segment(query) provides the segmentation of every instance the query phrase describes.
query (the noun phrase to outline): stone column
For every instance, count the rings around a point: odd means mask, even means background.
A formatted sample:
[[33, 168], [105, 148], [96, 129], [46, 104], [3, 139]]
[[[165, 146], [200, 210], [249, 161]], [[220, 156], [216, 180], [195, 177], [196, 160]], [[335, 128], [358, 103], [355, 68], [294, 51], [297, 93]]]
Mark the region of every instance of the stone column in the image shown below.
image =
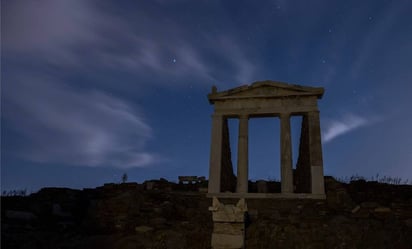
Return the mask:
[[212, 130], [211, 139], [210, 162], [210, 169], [208, 187], [208, 193], [219, 193], [220, 191], [221, 172], [222, 154], [222, 145], [223, 123], [223, 115], [213, 114], [212, 117]]
[[293, 179], [292, 156], [291, 135], [290, 126], [290, 114], [280, 114], [281, 128], [280, 142], [281, 152], [281, 193], [293, 193]]
[[320, 122], [319, 111], [308, 112], [307, 118], [308, 117], [309, 146], [311, 173], [311, 188], [312, 194], [319, 194], [324, 195], [325, 193], [324, 185], [323, 166], [322, 152], [321, 137]]
[[237, 193], [248, 193], [248, 115], [243, 115], [239, 117], [239, 129], [238, 146], [238, 150], [237, 173]]

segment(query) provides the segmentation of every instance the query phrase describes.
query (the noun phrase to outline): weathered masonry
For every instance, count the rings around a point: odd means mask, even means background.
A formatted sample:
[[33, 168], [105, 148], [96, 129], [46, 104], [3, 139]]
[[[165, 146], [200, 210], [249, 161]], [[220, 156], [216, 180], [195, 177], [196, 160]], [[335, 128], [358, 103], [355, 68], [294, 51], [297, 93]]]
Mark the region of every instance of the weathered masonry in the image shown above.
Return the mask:
[[[228, 198], [303, 198], [324, 199], [325, 197], [319, 111], [317, 102], [323, 95], [324, 89], [320, 87], [310, 87], [295, 85], [272, 81], [263, 81], [235, 88], [225, 91], [218, 92], [215, 86], [208, 96], [209, 102], [214, 105], [214, 113], [212, 117], [212, 126], [209, 181], [208, 190], [208, 196]], [[280, 117], [281, 193], [248, 193], [248, 119], [259, 117]], [[237, 175], [234, 176], [232, 166], [228, 167], [227, 162], [230, 152], [227, 119], [234, 118], [239, 119], [238, 155], [237, 162]], [[291, 116], [302, 116], [301, 134], [298, 160], [295, 171], [292, 165], [292, 152], [290, 120]]]

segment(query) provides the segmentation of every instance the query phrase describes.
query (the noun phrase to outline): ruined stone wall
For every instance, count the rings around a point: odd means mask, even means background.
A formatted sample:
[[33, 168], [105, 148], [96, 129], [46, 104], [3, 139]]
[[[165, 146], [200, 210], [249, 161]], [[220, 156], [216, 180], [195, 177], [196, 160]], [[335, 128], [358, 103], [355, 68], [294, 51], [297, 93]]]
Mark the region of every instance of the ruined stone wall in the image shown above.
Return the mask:
[[[27, 197], [1, 197], [1, 248], [65, 248], [78, 249], [82, 248], [119, 249], [133, 248], [172, 249], [210, 249], [213, 228], [212, 215], [208, 209], [212, 204], [212, 199], [206, 197], [204, 193], [174, 189], [180, 185], [171, 183], [163, 188], [160, 184], [158, 189], [149, 190], [142, 184], [110, 184], [95, 189], [77, 190], [49, 188]], [[296, 200], [264, 199], [246, 200], [248, 209], [246, 221], [246, 229], [245, 244], [247, 249], [269, 248], [320, 249], [334, 248], [347, 249], [410, 249], [412, 234], [412, 185], [391, 185], [374, 182], [357, 181], [349, 184], [340, 183], [329, 177], [325, 177], [327, 200]], [[238, 199], [222, 199], [222, 203], [236, 204]]]
[[[361, 181], [357, 181], [350, 184], [342, 184], [329, 177], [325, 179], [327, 194], [327, 200], [259, 199], [247, 199], [248, 214], [246, 225], [245, 248], [269, 248], [324, 249], [333, 248], [352, 249], [394, 249], [403, 248], [408, 249], [412, 248], [411, 238], [412, 234], [412, 186], [397, 186]], [[237, 199], [219, 199], [223, 204], [235, 204]]]
[[236, 176], [234, 175], [232, 162], [231, 158], [230, 137], [229, 133], [228, 120], [224, 119], [223, 125], [223, 129], [222, 140], [223, 138], [222, 147], [222, 161], [221, 180], [221, 192], [229, 191], [230, 192], [235, 192], [236, 184]]

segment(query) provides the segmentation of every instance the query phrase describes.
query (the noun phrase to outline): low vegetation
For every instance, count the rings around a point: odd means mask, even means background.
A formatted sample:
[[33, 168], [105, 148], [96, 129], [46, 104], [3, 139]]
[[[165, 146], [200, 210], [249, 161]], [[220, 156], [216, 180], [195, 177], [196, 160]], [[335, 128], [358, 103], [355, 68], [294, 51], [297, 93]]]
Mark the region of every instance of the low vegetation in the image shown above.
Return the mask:
[[4, 190], [1, 192], [1, 196], [26, 196], [27, 194], [27, 189], [22, 189], [20, 190]]
[[381, 176], [378, 174], [369, 178], [355, 174], [349, 177], [348, 176], [344, 177], [336, 177], [337, 180], [344, 183], [349, 183], [352, 181], [364, 180], [365, 181], [375, 182], [387, 184], [396, 185], [410, 185], [412, 182], [409, 181], [409, 179], [402, 179], [401, 177]]

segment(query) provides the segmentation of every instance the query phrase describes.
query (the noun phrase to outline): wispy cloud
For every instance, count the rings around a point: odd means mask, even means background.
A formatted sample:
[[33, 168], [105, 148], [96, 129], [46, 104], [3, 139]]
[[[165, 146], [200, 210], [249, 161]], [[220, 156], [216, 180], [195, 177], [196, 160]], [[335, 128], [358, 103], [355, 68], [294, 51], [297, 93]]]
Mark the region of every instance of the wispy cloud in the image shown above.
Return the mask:
[[20, 77], [9, 79], [3, 90], [8, 93], [3, 98], [3, 115], [25, 141], [17, 145], [17, 156], [36, 162], [41, 162], [96, 167], [101, 166], [122, 168], [141, 167], [157, 161], [157, 156], [146, 150], [145, 145], [152, 135], [152, 131], [139, 110], [127, 103], [117, 98], [98, 91], [79, 91], [55, 79], [34, 77]]
[[333, 140], [338, 137], [364, 126], [368, 125], [374, 122], [376, 120], [374, 119], [369, 119], [353, 114], [346, 114], [339, 120], [331, 120], [326, 123], [326, 127], [323, 131], [322, 137], [324, 143], [327, 143]]
[[[96, 83], [86, 85], [66, 79], [97, 72], [112, 70], [116, 73], [125, 71], [136, 76], [136, 82], [144, 82], [138, 78], [151, 75], [150, 84], [170, 84], [170, 78], [183, 78], [182, 82], [194, 79], [198, 82], [218, 83], [223, 80], [243, 83], [250, 79], [254, 73], [255, 67], [248, 59], [246, 50], [242, 46], [230, 26], [222, 28], [228, 32], [218, 37], [209, 30], [216, 27], [207, 27], [203, 29], [189, 25], [186, 21], [164, 12], [161, 19], [153, 6], [137, 6], [150, 3], [137, 3], [133, 11], [123, 10], [125, 15], [115, 15], [110, 6], [93, 1], [74, 0], [70, 1], [39, 0], [34, 2], [7, 1], [2, 7], [2, 18], [4, 65], [8, 66], [10, 61], [17, 61], [2, 79], [3, 85], [2, 114], [12, 125], [24, 142], [18, 144], [15, 153], [19, 156], [31, 161], [96, 167], [105, 166], [129, 168], [148, 165], [159, 160], [159, 156], [147, 150], [146, 145], [152, 135], [152, 130], [143, 116], [143, 111], [132, 105], [103, 91], [90, 88], [100, 86]], [[135, 83], [134, 88], [141, 87]]]
[[[117, 16], [92, 1], [61, 1], [41, 0], [34, 3], [28, 2], [9, 2], [5, 5], [4, 30], [4, 51], [11, 53], [16, 53], [24, 57], [31, 56], [37, 60], [72, 69], [82, 70], [88, 68], [123, 70], [137, 74], [150, 71], [154, 72], [156, 76], [163, 79], [171, 76], [180, 77], [196, 77], [202, 80], [197, 81], [215, 83], [220, 80], [217, 76], [225, 74], [234, 76], [231, 80], [241, 83], [250, 79], [254, 72], [254, 68], [249, 61], [244, 48], [240, 49], [239, 40], [236, 36], [235, 27], [227, 27], [228, 31], [223, 42], [217, 40], [213, 34], [189, 25], [175, 16], [163, 15], [160, 19], [156, 13], [146, 13], [144, 6], [137, 6], [133, 12], [127, 12], [122, 16]], [[160, 79], [152, 82], [166, 82]], [[215, 66], [217, 60], [221, 66]]]
[[16, 53], [22, 56], [35, 56], [51, 63], [75, 63], [74, 53], [69, 49], [81, 43], [86, 43], [95, 42], [97, 38], [96, 30], [97, 26], [95, 20], [101, 19], [91, 6], [84, 1], [59, 1], [42, 0], [34, 2], [28, 1], [23, 2], [17, 1], [7, 1], [2, 5], [4, 17], [2, 17], [3, 41], [3, 48], [5, 52], [9, 52]]

